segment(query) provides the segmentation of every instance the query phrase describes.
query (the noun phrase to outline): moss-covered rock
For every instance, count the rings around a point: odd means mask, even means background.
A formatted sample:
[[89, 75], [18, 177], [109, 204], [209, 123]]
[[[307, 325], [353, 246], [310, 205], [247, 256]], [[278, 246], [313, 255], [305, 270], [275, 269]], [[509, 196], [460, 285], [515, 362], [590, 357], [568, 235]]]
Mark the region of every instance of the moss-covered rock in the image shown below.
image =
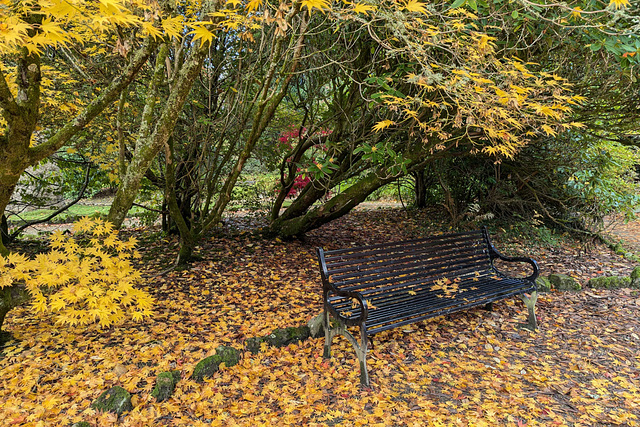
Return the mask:
[[588, 287], [596, 289], [616, 289], [620, 288], [629, 287], [631, 284], [632, 279], [630, 277], [618, 276], [604, 276], [590, 279], [587, 284]]
[[630, 279], [631, 283], [630, 282], [630, 287], [635, 288], [640, 288], [640, 266], [636, 266], [633, 270], [630, 275]]
[[289, 327], [282, 329], [276, 329], [269, 335], [265, 337], [266, 342], [275, 347], [281, 347], [309, 338], [310, 334], [310, 330], [308, 326], [304, 325], [299, 327]]
[[[271, 334], [261, 337], [256, 337], [245, 339], [245, 349], [253, 354], [256, 354], [261, 350], [262, 342], [274, 347], [281, 347], [300, 341], [307, 339], [311, 336], [310, 326], [304, 325], [299, 327], [289, 327], [281, 329], [275, 329]], [[323, 329], [321, 334], [324, 334]]]
[[219, 346], [216, 350], [216, 354], [220, 359], [220, 363], [224, 363], [226, 367], [230, 367], [234, 366], [239, 363], [241, 357], [241, 353], [236, 349], [232, 347], [226, 346]]
[[216, 372], [219, 370], [220, 360], [216, 355], [212, 355], [200, 361], [195, 367], [192, 375], [192, 379], [197, 382], [203, 382], [205, 378], [211, 377]]
[[551, 284], [553, 288], [559, 291], [577, 291], [582, 289], [581, 285], [573, 278], [567, 275], [561, 274], [552, 274], [548, 276], [548, 279]]
[[261, 344], [265, 341], [265, 337], [250, 337], [252, 338], [247, 338], [244, 343], [245, 349], [247, 351], [251, 352], [252, 354], [256, 354], [260, 352], [261, 346]]
[[620, 255], [624, 255], [626, 252], [622, 242], [618, 242], [612, 246], [611, 245], [611, 249], [617, 254]]
[[543, 293], [545, 292], [549, 292], [551, 289], [551, 283], [548, 278], [541, 276], [536, 279], [536, 283], [538, 291]]
[[91, 426], [88, 422], [84, 421], [80, 421], [80, 422], [73, 423], [71, 427], [91, 427]]
[[131, 400], [131, 394], [123, 388], [119, 386], [115, 386], [100, 395], [96, 401], [91, 404], [91, 407], [99, 411], [110, 412], [120, 415], [133, 409], [133, 406]]
[[201, 382], [206, 378], [213, 376], [214, 373], [218, 371], [221, 363], [224, 363], [227, 368], [236, 365], [239, 361], [241, 356], [239, 351], [232, 347], [221, 346], [216, 349], [216, 354], [208, 357], [200, 361], [196, 366], [191, 378], [197, 382]]
[[324, 325], [324, 313], [321, 313], [314, 317], [306, 324], [309, 329], [310, 337], [315, 338], [319, 338], [325, 336]]
[[160, 373], [157, 377], [156, 384], [151, 394], [159, 402], [161, 402], [168, 399], [173, 393], [177, 384], [181, 378], [180, 371], [173, 371], [171, 372], [164, 372]]

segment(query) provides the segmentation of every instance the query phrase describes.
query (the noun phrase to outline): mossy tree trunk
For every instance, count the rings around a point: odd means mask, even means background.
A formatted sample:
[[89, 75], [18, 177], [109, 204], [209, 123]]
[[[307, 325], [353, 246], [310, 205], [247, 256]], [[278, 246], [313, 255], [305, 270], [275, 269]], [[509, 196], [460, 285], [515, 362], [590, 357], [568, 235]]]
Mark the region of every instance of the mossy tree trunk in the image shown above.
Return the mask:
[[118, 228], [120, 228], [140, 189], [142, 180], [158, 153], [164, 146], [170, 138], [179, 115], [195, 80], [199, 73], [208, 51], [208, 43], [198, 45], [186, 60], [180, 69], [176, 70], [175, 84], [171, 88], [170, 92], [156, 122], [153, 112], [157, 105], [159, 87], [163, 80], [165, 60], [168, 54], [168, 46], [164, 45], [157, 59], [154, 76], [147, 99], [137, 139], [134, 153], [111, 206], [107, 219]]
[[[283, 99], [287, 95], [290, 83], [295, 76], [302, 56], [309, 20], [308, 14], [303, 13], [297, 28], [297, 32], [290, 35], [276, 32], [274, 46], [270, 53], [268, 68], [261, 87], [256, 97], [255, 108], [252, 117], [252, 127], [246, 142], [234, 165], [223, 184], [213, 207], [208, 213], [202, 224], [202, 231], [209, 230], [220, 222], [223, 214], [232, 196], [232, 192], [243, 170], [246, 163], [252, 154], [260, 138], [268, 127]], [[284, 19], [288, 26], [292, 26], [293, 19], [301, 13], [299, 6], [288, 12]], [[289, 42], [293, 48], [289, 49]]]
[[0, 329], [1, 331], [5, 318], [9, 311], [21, 305], [30, 299], [29, 293], [22, 287], [18, 285], [11, 286], [0, 289]]
[[[268, 230], [268, 234], [275, 234], [285, 237], [299, 236], [346, 214], [363, 201], [373, 192], [383, 186], [394, 181], [403, 176], [417, 170], [423, 170], [425, 166], [434, 160], [446, 150], [441, 151], [438, 156], [432, 156], [421, 142], [406, 143], [404, 157], [409, 161], [406, 170], [399, 172], [390, 165], [373, 168], [359, 177], [342, 172], [351, 169], [360, 170], [361, 165], [350, 163], [349, 156], [344, 156], [344, 164], [337, 169], [333, 177], [329, 176], [324, 178], [324, 182], [310, 183], [283, 213], [272, 220]], [[324, 201], [323, 199], [338, 182], [343, 182], [348, 179], [355, 180], [348, 188]]]
[[302, 212], [297, 215], [285, 211], [284, 215], [271, 222], [270, 232], [286, 237], [298, 236], [344, 215], [367, 198], [371, 193], [385, 184], [393, 181], [398, 178], [391, 176], [383, 177], [372, 172], [356, 182], [344, 191], [316, 207], [311, 207], [315, 202], [309, 197], [300, 198], [293, 203], [296, 204], [291, 211]]
[[[203, 234], [220, 223], [223, 214], [232, 197], [232, 193], [246, 164], [272, 120], [289, 89], [290, 82], [295, 78], [302, 54], [310, 16], [298, 6], [290, 11], [284, 18], [291, 32], [274, 31], [275, 27], [271, 27], [267, 36], [274, 45], [260, 44], [260, 51], [254, 51], [256, 63], [247, 68], [243, 62], [238, 64], [235, 51], [227, 52], [230, 46], [223, 41], [212, 50], [210, 59], [207, 63], [216, 64], [215, 69], [226, 70], [227, 65], [232, 71], [223, 72], [237, 77], [233, 89], [224, 84], [211, 87], [206, 94], [210, 97], [226, 90], [229, 98], [237, 101], [227, 101], [226, 108], [209, 108], [205, 113], [209, 122], [215, 122], [217, 127], [209, 133], [203, 132], [206, 138], [191, 140], [184, 138], [190, 144], [200, 144], [197, 151], [178, 138], [165, 144], [165, 201], [172, 220], [180, 234], [181, 246], [177, 263], [186, 263], [190, 259], [195, 245]], [[199, 189], [193, 209], [185, 209], [180, 203], [193, 188]], [[201, 160], [196, 167], [190, 167], [191, 157], [190, 152], [213, 153], [211, 157]], [[179, 167], [187, 170], [188, 180], [177, 181], [181, 179], [177, 171]], [[223, 83], [225, 76], [215, 76], [208, 70], [207, 77]], [[258, 88], [249, 82], [259, 82]], [[206, 100], [200, 100], [200, 104], [207, 104]], [[184, 213], [192, 213], [190, 218]], [[182, 160], [179, 153], [183, 153]]]

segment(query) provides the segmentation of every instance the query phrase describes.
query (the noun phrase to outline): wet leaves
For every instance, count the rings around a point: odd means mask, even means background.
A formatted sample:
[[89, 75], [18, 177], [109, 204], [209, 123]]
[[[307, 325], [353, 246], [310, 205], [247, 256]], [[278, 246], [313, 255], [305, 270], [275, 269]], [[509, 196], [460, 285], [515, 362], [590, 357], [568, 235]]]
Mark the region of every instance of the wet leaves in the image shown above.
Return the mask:
[[[137, 323], [131, 321], [102, 330], [96, 326], [80, 329], [55, 326], [55, 319], [35, 317], [23, 308], [10, 314], [5, 327], [20, 340], [9, 344], [0, 360], [0, 417], [6, 425], [61, 425], [84, 420], [94, 426], [209, 425], [425, 425], [549, 426], [640, 425], [640, 319], [640, 294], [632, 290], [590, 290], [586, 293], [553, 293], [540, 296], [537, 307], [541, 329], [535, 333], [517, 328], [526, 317], [526, 310], [517, 298], [496, 303], [492, 312], [477, 308], [374, 335], [368, 358], [373, 388], [361, 389], [357, 361], [351, 345], [341, 337], [334, 339], [332, 360], [322, 359], [323, 339], [310, 339], [281, 348], [264, 347], [256, 356], [246, 352], [238, 365], [222, 368], [201, 384], [190, 379], [196, 364], [224, 344], [241, 350], [245, 338], [263, 336], [276, 328], [300, 325], [321, 311], [320, 282], [313, 248], [318, 245], [332, 247], [411, 237], [422, 220], [400, 211], [355, 213], [310, 235], [305, 243], [256, 240], [247, 234], [212, 239], [199, 247], [200, 260], [190, 269], [150, 280], [146, 288], [158, 301], [153, 318]], [[530, 249], [521, 253], [538, 257], [544, 274], [550, 273], [549, 264], [565, 274], [579, 267], [587, 278], [598, 265], [608, 269], [612, 258], [629, 269], [633, 266], [608, 255], [601, 249], [574, 258], [542, 249]], [[97, 412], [89, 406], [103, 391], [117, 385], [132, 393], [133, 410], [122, 417]], [[143, 256], [155, 251], [142, 266], [156, 271], [171, 260], [173, 240], [147, 242]], [[158, 373], [179, 370], [182, 378], [170, 399], [159, 403], [151, 395]], [[562, 256], [567, 263], [559, 270]]]

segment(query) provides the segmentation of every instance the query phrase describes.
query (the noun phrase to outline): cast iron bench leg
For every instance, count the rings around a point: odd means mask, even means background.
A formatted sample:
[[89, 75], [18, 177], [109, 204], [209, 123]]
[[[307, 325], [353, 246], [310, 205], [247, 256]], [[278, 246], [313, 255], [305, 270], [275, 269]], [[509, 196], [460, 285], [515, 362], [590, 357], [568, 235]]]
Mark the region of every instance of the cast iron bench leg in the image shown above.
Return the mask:
[[356, 338], [347, 330], [345, 325], [338, 320], [338, 325], [332, 329], [331, 327], [328, 310], [325, 309], [324, 314], [325, 342], [323, 356], [323, 358], [331, 358], [331, 343], [336, 334], [341, 334], [350, 341], [354, 348], [360, 365], [360, 381], [363, 386], [369, 387], [370, 383], [366, 361], [367, 345], [367, 338], [363, 324], [360, 328], [361, 332], [361, 342], [358, 342]]
[[329, 313], [325, 307], [323, 318], [324, 327], [325, 335], [325, 342], [323, 356], [326, 359], [331, 358], [331, 341], [335, 335], [336, 331], [332, 330], [330, 324]]
[[528, 329], [534, 331], [537, 329], [537, 321], [535, 313], [535, 306], [538, 296], [537, 291], [533, 291], [530, 296], [525, 295], [527, 294], [520, 295], [528, 310], [528, 323], [522, 326]]

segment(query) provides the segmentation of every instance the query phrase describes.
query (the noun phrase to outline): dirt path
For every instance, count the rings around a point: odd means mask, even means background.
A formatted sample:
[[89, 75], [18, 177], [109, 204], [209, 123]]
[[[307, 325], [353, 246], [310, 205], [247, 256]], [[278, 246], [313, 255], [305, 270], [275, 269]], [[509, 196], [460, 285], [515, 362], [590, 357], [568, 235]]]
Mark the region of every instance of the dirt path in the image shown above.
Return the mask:
[[613, 219], [607, 220], [607, 226], [609, 229], [609, 234], [613, 239], [615, 241], [621, 240], [624, 247], [638, 255], [640, 255], [640, 221], [638, 220], [626, 223], [621, 219], [617, 218]]

